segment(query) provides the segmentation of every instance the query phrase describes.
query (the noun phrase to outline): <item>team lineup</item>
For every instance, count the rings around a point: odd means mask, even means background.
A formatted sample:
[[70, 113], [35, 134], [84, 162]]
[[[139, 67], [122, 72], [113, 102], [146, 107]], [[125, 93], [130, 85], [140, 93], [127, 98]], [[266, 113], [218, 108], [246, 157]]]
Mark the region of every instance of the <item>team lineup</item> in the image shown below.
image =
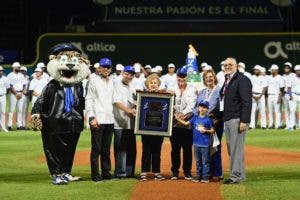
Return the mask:
[[[117, 64], [115, 73], [111, 74], [113, 65], [112, 61], [108, 58], [103, 58], [93, 65], [95, 72], [91, 73], [89, 61], [82, 57], [80, 50], [68, 42], [54, 46], [50, 51], [48, 67], [39, 62], [32, 77], [26, 75], [27, 69], [16, 62], [12, 65], [13, 70], [6, 78], [3, 74], [3, 68], [0, 68], [1, 126], [4, 132], [13, 130], [13, 112], [17, 105], [17, 129], [25, 131], [28, 127], [27, 120], [28, 104], [32, 98], [32, 129], [41, 131], [44, 150], [52, 182], [54, 185], [66, 184], [71, 181], [76, 181], [81, 179], [71, 174], [74, 156], [80, 133], [83, 129], [85, 118], [87, 127], [91, 129], [91, 152], [90, 156], [91, 172], [91, 180], [97, 182], [109, 179], [135, 178], [136, 149], [136, 137], [133, 131], [136, 112], [136, 90], [169, 93], [175, 96], [173, 127], [171, 139], [171, 164], [172, 180], [178, 180], [181, 162], [185, 180], [206, 183], [223, 180], [221, 149], [221, 143], [217, 146], [216, 151], [212, 151], [212, 135], [216, 134], [220, 142], [224, 133], [226, 137], [227, 145], [230, 158], [230, 174], [223, 184], [237, 184], [246, 180], [244, 161], [244, 149], [247, 127], [254, 129], [258, 127], [257, 118], [261, 129], [284, 128], [292, 131], [298, 128], [300, 122], [297, 110], [300, 100], [300, 65], [296, 65], [294, 74], [292, 64], [288, 62], [284, 63], [284, 75], [279, 75], [279, 67], [275, 64], [270, 67], [270, 75], [266, 75], [266, 69], [258, 65], [254, 66], [254, 74], [246, 73], [244, 62], [237, 63], [236, 59], [230, 57], [221, 62], [221, 71], [215, 74], [213, 67], [206, 63], [202, 63], [200, 76], [202, 80], [198, 88], [188, 83], [188, 71], [183, 67], [178, 69], [172, 62], [168, 66], [168, 73], [162, 76], [163, 66], [157, 66], [153, 68], [149, 65], [143, 66], [139, 63], [125, 66]], [[142, 148], [141, 173], [139, 178], [142, 182], [149, 180], [148, 172], [153, 172], [155, 180], [160, 181], [165, 179], [160, 170], [160, 155], [164, 138], [160, 136], [141, 135]], [[113, 138], [114, 143], [115, 171], [111, 174], [110, 146]], [[10, 104], [6, 130], [5, 119], [6, 94], [8, 90]], [[196, 174], [192, 176], [191, 169], [193, 157], [196, 164]], [[180, 155], [181, 148], [183, 152], [183, 161]], [[256, 115], [257, 109], [259, 114], [258, 119]]]

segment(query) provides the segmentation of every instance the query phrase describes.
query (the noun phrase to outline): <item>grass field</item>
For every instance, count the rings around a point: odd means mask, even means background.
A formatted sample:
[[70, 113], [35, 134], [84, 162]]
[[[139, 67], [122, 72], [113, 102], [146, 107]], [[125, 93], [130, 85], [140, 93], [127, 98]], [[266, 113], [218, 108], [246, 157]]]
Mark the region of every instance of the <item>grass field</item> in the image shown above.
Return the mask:
[[[241, 199], [246, 200], [265, 200], [269, 199], [280, 200], [278, 199], [291, 200], [300, 199], [300, 194], [299, 190], [300, 186], [300, 164], [293, 165], [278, 165], [270, 167], [262, 167], [260, 166], [251, 168], [246, 170], [247, 177], [247, 181], [239, 185], [221, 185], [222, 196], [227, 200]], [[300, 131], [289, 132], [284, 130], [275, 130], [277, 131], [269, 130], [250, 130], [246, 140], [247, 145], [270, 148], [283, 150], [285, 151], [300, 152]]]
[[[131, 192], [137, 180], [133, 179], [118, 181], [109, 181], [101, 183], [95, 183], [89, 180], [90, 172], [89, 167], [75, 167], [73, 171], [74, 174], [82, 176], [84, 180], [76, 183], [72, 183], [67, 186], [56, 186], [52, 185], [49, 178], [46, 164], [38, 161], [38, 157], [43, 155], [40, 134], [32, 131], [14, 131], [7, 134], [0, 132], [0, 199], [100, 199], [128, 199]], [[239, 185], [221, 185], [223, 199], [252, 199], [300, 199], [300, 195], [299, 191], [300, 185], [300, 165], [289, 165], [266, 167], [254, 167], [247, 169], [247, 181]], [[257, 130], [250, 131], [247, 137], [247, 144], [253, 146], [275, 148], [288, 151], [300, 152], [300, 131], [291, 132], [285, 131], [266, 131]], [[88, 150], [90, 147], [90, 136], [89, 131], [84, 131], [81, 136], [77, 150]]]

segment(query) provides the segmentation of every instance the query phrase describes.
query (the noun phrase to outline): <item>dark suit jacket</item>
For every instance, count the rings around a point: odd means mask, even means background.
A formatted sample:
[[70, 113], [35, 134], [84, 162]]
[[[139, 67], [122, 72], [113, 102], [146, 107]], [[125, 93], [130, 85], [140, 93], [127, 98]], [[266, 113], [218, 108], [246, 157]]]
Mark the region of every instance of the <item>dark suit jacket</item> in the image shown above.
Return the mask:
[[65, 95], [64, 88], [59, 82], [55, 80], [51, 80], [43, 90], [41, 95], [39, 96], [32, 109], [32, 114], [40, 114], [42, 122], [42, 132], [49, 134], [64, 134], [80, 132], [83, 130], [84, 120], [83, 112], [84, 106], [83, 88], [81, 83], [75, 84], [73, 93], [74, 97], [74, 103], [72, 108], [69, 113], [64, 111], [64, 101]]
[[[250, 123], [251, 114], [252, 102], [252, 85], [250, 79], [246, 77], [246, 76], [239, 72], [236, 72], [230, 81], [227, 87], [226, 88], [223, 100], [224, 98], [224, 111], [223, 113], [224, 117], [224, 121], [226, 121], [239, 118], [241, 122], [246, 123]], [[220, 91], [221, 93], [221, 97], [223, 92], [225, 83]]]

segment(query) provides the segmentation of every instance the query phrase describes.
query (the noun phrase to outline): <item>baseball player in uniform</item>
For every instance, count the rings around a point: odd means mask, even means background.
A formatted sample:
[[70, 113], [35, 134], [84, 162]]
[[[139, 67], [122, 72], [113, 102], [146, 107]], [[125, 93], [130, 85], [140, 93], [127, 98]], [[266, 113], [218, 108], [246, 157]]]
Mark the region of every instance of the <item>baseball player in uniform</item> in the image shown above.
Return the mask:
[[[292, 130], [296, 127], [295, 124], [295, 117], [297, 112], [296, 111], [297, 107], [300, 107], [300, 65], [296, 65], [294, 68], [296, 74], [287, 84], [288, 90], [288, 94], [290, 97], [289, 105], [290, 107], [290, 125], [289, 129]], [[300, 125], [300, 119], [298, 116], [298, 121], [297, 126], [299, 129]]]
[[275, 114], [275, 127], [276, 129], [280, 128], [281, 124], [281, 115], [280, 108], [284, 86], [284, 83], [282, 77], [278, 73], [279, 68], [277, 65], [273, 64], [270, 69], [271, 71], [271, 75], [267, 77], [268, 87], [268, 109], [269, 113], [268, 128], [274, 128], [274, 126], [273, 111]]
[[10, 87], [7, 79], [3, 74], [3, 70], [4, 70], [2, 66], [0, 66], [0, 124], [3, 131], [8, 132], [5, 125], [5, 120], [6, 102], [6, 97], [7, 89], [11, 88]]
[[[292, 64], [290, 62], [286, 62], [285, 64], [284, 62], [284, 73], [282, 77], [284, 82], [284, 95], [282, 99], [283, 99], [284, 110], [285, 114], [285, 119], [286, 129], [290, 129], [289, 130], [293, 129], [293, 124], [291, 127], [290, 122], [290, 117], [292, 113], [291, 112], [289, 104], [290, 99], [290, 95], [288, 92], [288, 82], [289, 82], [295, 77], [295, 73], [291, 72], [292, 68]], [[295, 114], [294, 112], [293, 114]]]
[[222, 87], [223, 86], [225, 81], [224, 66], [224, 61], [221, 61], [220, 66], [221, 67], [221, 71], [218, 72], [216, 76], [217, 76], [218, 84], [219, 87]]
[[134, 67], [135, 73], [133, 78], [130, 84], [131, 84], [131, 87], [135, 90], [144, 90], [144, 83], [146, 79], [144, 75], [144, 74], [141, 73], [141, 69], [140, 65], [134, 65]]
[[30, 99], [29, 86], [30, 80], [28, 75], [27, 74], [27, 68], [23, 66], [20, 69], [20, 70], [23, 75], [25, 79], [25, 87], [23, 95], [24, 100], [23, 98], [22, 116], [22, 125], [20, 129], [22, 130], [26, 130], [27, 119], [28, 109]]
[[[44, 63], [43, 62], [39, 62], [36, 67], [36, 68], [40, 68], [42, 71], [42, 78], [46, 79], [49, 83], [50, 79], [51, 81], [52, 79], [46, 71], [46, 67]], [[35, 79], [36, 73], [35, 71], [32, 75], [33, 79], [34, 77]]]
[[167, 90], [171, 90], [174, 91], [177, 85], [177, 74], [175, 72], [175, 65], [173, 63], [169, 63], [171, 64], [168, 64], [168, 73], [162, 76], [161, 78], [164, 82]]
[[252, 76], [249, 72], [245, 71], [246, 66], [245, 63], [241, 62], [238, 63], [238, 68], [239, 72], [243, 73], [243, 74], [251, 80], [252, 78]]
[[39, 96], [41, 95], [42, 91], [47, 84], [49, 82], [42, 76], [43, 72], [41, 68], [36, 68], [35, 71], [36, 76], [31, 81], [29, 87], [29, 91], [31, 91], [32, 95], [32, 104], [33, 106]]
[[261, 68], [263, 68], [259, 65], [255, 65], [253, 69], [254, 69], [254, 75], [253, 75], [251, 80], [252, 84], [252, 103], [251, 120], [249, 128], [255, 128], [256, 122], [256, 111], [258, 107], [258, 109], [260, 114], [261, 124], [261, 128], [265, 129], [266, 127], [266, 119], [265, 104], [266, 106], [265, 99], [265, 95], [267, 88], [267, 79], [262, 75], [261, 74]]
[[149, 76], [151, 74], [152, 66], [150, 65], [145, 65], [144, 70], [145, 68], [145, 77], [146, 79], [148, 75]]
[[160, 78], [162, 76], [162, 72], [163, 70], [162, 66], [158, 65], [154, 68], [157, 70], [157, 74], [159, 75]]
[[122, 77], [122, 75], [121, 75], [123, 71], [124, 67], [122, 64], [117, 64], [116, 67], [116, 72], [110, 75], [111, 78], [113, 82], [114, 82], [118, 81], [117, 82], [121, 81]]
[[8, 119], [8, 130], [12, 130], [13, 120], [13, 113], [16, 106], [17, 106], [17, 129], [23, 129], [22, 124], [22, 114], [24, 98], [25, 87], [26, 85], [26, 81], [24, 77], [20, 72], [20, 67], [21, 67], [19, 62], [15, 62], [12, 64], [13, 70], [12, 72], [8, 74], [7, 78], [10, 85], [10, 93], [9, 97], [10, 101], [10, 105]]
[[266, 72], [266, 68], [265, 67], [261, 67], [261, 74], [264, 78], [265, 77], [267, 76]]

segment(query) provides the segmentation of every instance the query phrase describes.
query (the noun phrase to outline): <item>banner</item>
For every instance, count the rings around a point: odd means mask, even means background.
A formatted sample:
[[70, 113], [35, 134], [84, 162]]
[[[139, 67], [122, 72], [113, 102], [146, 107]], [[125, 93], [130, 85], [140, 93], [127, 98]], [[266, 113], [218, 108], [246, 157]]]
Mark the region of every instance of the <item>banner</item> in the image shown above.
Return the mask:
[[268, 0], [246, 0], [242, 1], [238, 0], [227, 1], [221, 0], [184, 0], [186, 1], [178, 0], [125, 0], [111, 0], [109, 4], [106, 6], [105, 21], [180, 21], [211, 21], [209, 22], [218, 21], [282, 21], [279, 11], [279, 8]]
[[168, 63], [174, 63], [177, 67], [181, 67], [185, 65], [188, 44], [192, 44], [199, 54], [197, 61], [199, 66], [201, 62], [206, 62], [218, 71], [220, 67], [219, 63], [227, 57], [236, 57], [238, 61], [244, 62], [248, 71], [255, 65], [259, 64], [268, 68], [272, 64], [278, 64], [280, 67], [285, 62], [289, 61], [293, 64], [300, 64], [300, 33], [222, 33], [218, 34], [214, 33], [189, 33], [183, 34], [179, 33], [143, 34], [135, 34], [126, 33], [122, 34], [45, 34], [40, 37], [37, 44], [37, 58], [34, 64], [40, 61], [48, 62], [48, 51], [53, 45], [64, 42], [71, 42], [81, 50], [90, 59], [92, 63], [98, 62], [101, 57], [108, 57], [112, 59], [114, 66], [118, 63], [127, 65], [139, 62], [144, 65], [149, 64], [153, 66], [160, 65], [166, 70]]
[[11, 64], [17, 60], [17, 51], [15, 50], [8, 50], [0, 49], [0, 64]]

